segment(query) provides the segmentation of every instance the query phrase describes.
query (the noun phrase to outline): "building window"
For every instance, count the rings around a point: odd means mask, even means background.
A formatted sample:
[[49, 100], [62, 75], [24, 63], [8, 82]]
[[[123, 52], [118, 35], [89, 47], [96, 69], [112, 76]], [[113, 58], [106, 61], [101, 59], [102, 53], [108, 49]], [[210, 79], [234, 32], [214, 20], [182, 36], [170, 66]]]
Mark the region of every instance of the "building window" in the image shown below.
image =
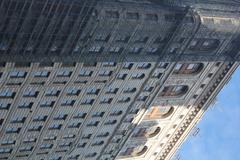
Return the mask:
[[27, 138], [23, 140], [23, 143], [32, 143], [37, 141], [37, 139], [35, 138]]
[[203, 68], [205, 66], [201, 63], [177, 63], [174, 69], [173, 73], [176, 74], [195, 74], [199, 73]]
[[118, 116], [122, 114], [123, 113], [120, 109], [120, 111], [114, 111], [109, 114], [111, 116]]
[[87, 115], [87, 113], [78, 113], [74, 115], [73, 118], [79, 118], [84, 119]]
[[102, 62], [103, 67], [112, 67], [116, 66], [116, 62]]
[[161, 62], [160, 64], [159, 62], [158, 68], [165, 69], [168, 67], [169, 63], [167, 63]]
[[152, 78], [159, 78], [157, 79], [161, 78], [161, 77], [163, 73], [159, 72], [160, 71], [156, 71], [152, 74]]
[[117, 123], [117, 120], [109, 120], [103, 124], [107, 125], [112, 125]]
[[90, 77], [92, 75], [93, 71], [87, 70], [82, 70], [84, 69], [80, 70], [79, 76], [86, 77]]
[[142, 48], [138, 47], [130, 47], [130, 48], [129, 52], [133, 54], [139, 54], [141, 52]]
[[54, 88], [50, 88], [46, 90], [48, 91], [45, 92], [45, 96], [58, 96], [59, 95], [61, 91], [58, 89]]
[[66, 94], [69, 96], [78, 96], [80, 94], [81, 90], [73, 87], [70, 87], [72, 88], [68, 88], [66, 91]]
[[9, 110], [9, 109], [11, 105], [10, 103], [4, 102], [0, 102], [0, 110]]
[[100, 53], [103, 49], [103, 47], [99, 46], [93, 46], [89, 48], [89, 52], [92, 53]]
[[92, 117], [103, 117], [103, 116], [105, 112], [97, 112], [93, 114]]
[[41, 125], [37, 125], [39, 126], [30, 126], [28, 130], [28, 131], [32, 132], [30, 131], [39, 131], [37, 132], [41, 131], [41, 130], [43, 126]]
[[70, 128], [79, 128], [81, 125], [80, 121], [79, 123], [74, 122], [72, 123], [67, 127]]
[[158, 20], [158, 15], [156, 14], [146, 14], [145, 16], [145, 20], [149, 21], [153, 21], [157, 22]]
[[11, 123], [24, 123], [26, 119], [26, 117], [14, 117], [11, 121]]
[[53, 107], [55, 103], [55, 101], [47, 100], [45, 100], [41, 102], [40, 107]]
[[111, 104], [111, 103], [113, 99], [114, 98], [102, 98], [99, 103], [102, 104]]
[[128, 69], [129, 70], [133, 67], [134, 63], [126, 62], [125, 62], [123, 66], [123, 69]]
[[60, 143], [59, 146], [60, 148], [69, 147], [70, 147], [72, 143], [70, 142], [62, 142], [64, 143]]
[[81, 143], [76, 146], [79, 148], [84, 148], [85, 147], [87, 143], [85, 142], [83, 143]]
[[188, 91], [188, 86], [184, 85], [172, 85], [168, 86], [164, 87], [164, 88], [160, 94], [160, 96], [165, 96], [163, 97], [168, 96], [180, 96], [184, 94]]
[[1, 145], [13, 145], [17, 142], [14, 140], [3, 140], [1, 143]]
[[143, 73], [133, 73], [132, 75], [132, 79], [143, 79], [145, 76], [145, 74]]
[[129, 97], [123, 97], [118, 99], [118, 103], [126, 103], [130, 101], [132, 99]]
[[157, 119], [166, 118], [168, 117], [173, 113], [174, 109], [172, 106], [154, 106], [150, 108], [147, 113], [145, 117], [143, 118], [146, 119]]
[[9, 128], [6, 130], [6, 134], [17, 133], [19, 133], [21, 129], [22, 128]]
[[146, 50], [147, 53], [152, 54], [156, 53], [158, 50], [158, 48], [152, 47], [148, 48]]
[[59, 114], [52, 119], [57, 120], [65, 120], [66, 119], [68, 115], [66, 114]]
[[84, 105], [92, 105], [94, 103], [94, 99], [91, 99], [87, 98], [83, 100], [82, 100], [81, 104]]
[[116, 94], [118, 92], [119, 88], [114, 88], [110, 87], [106, 90], [106, 94]]
[[75, 100], [63, 99], [61, 102], [61, 106], [73, 106], [75, 102]]
[[49, 126], [49, 130], [60, 130], [62, 126], [61, 124], [53, 124]]
[[85, 154], [85, 158], [92, 158], [96, 156], [97, 154], [95, 151], [94, 153], [90, 153], [86, 155]]
[[118, 34], [115, 38], [116, 42], [122, 42], [127, 43], [130, 37], [123, 34]]
[[139, 63], [137, 66], [138, 69], [149, 69], [151, 67], [151, 63], [147, 63], [143, 62], [144, 63]]
[[56, 75], [58, 77], [70, 77], [72, 73], [72, 71], [64, 70], [60, 70], [62, 71], [58, 71]]
[[34, 90], [27, 90], [23, 93], [23, 97], [35, 97], [36, 98], [38, 96], [39, 92]]
[[124, 150], [126, 151], [120, 152], [120, 156], [132, 156], [130, 157], [135, 156], [140, 156], [146, 153], [146, 152], [148, 148], [147, 146], [141, 146], [137, 147], [130, 147], [126, 149]]
[[8, 90], [1, 90], [0, 93], [0, 98], [14, 98], [16, 94], [17, 93], [10, 90], [6, 89]]
[[82, 139], [90, 139], [92, 135], [93, 134], [84, 134], [82, 137]]
[[190, 44], [189, 49], [192, 51], [205, 51], [203, 52], [208, 51], [212, 51], [216, 49], [217, 49], [220, 44], [220, 41], [217, 39], [207, 39], [201, 38], [203, 39], [196, 39], [192, 40], [192, 42]]
[[33, 118], [33, 122], [42, 122], [46, 121], [46, 120], [48, 116], [46, 115], [38, 115], [34, 117]]
[[18, 106], [18, 108], [24, 108], [31, 109], [33, 105], [33, 102], [23, 101], [21, 101]]
[[119, 18], [119, 14], [118, 11], [105, 11], [105, 14], [106, 18], [118, 19]]
[[95, 41], [107, 41], [108, 40], [110, 36], [106, 34], [102, 33], [99, 33], [95, 35]]
[[19, 152], [28, 152], [33, 150], [33, 147], [31, 146], [24, 146], [26, 147], [21, 147], [19, 148]]
[[109, 52], [112, 53], [121, 53], [122, 49], [122, 48], [118, 46], [113, 46], [115, 47], [110, 47]]
[[43, 140], [47, 141], [56, 140], [57, 137], [55, 136], [46, 136], [48, 137], [44, 137]]
[[123, 92], [124, 93], [132, 93], [136, 92], [137, 89], [134, 87], [128, 87], [124, 89]]
[[73, 134], [68, 134], [70, 135], [65, 135], [64, 134], [63, 139], [71, 139], [77, 137]]
[[126, 14], [126, 18], [132, 20], [138, 20], [139, 18], [139, 14], [135, 12], [127, 12]]
[[97, 142], [93, 142], [92, 146], [100, 146], [104, 144], [104, 141], [95, 141]]
[[99, 121], [92, 121], [87, 124], [88, 127], [95, 126], [96, 127], [99, 123]]
[[117, 75], [117, 79], [121, 80], [125, 80], [125, 79], [127, 76], [127, 74], [125, 73], [120, 73]]
[[40, 144], [40, 149], [51, 149], [53, 146], [53, 144], [42, 144], [41, 146]]
[[11, 153], [13, 149], [9, 148], [0, 148], [0, 154], [10, 154]]
[[27, 74], [27, 72], [23, 71], [13, 71], [11, 72], [10, 73], [10, 78], [25, 78]]
[[50, 72], [48, 71], [37, 71], [34, 73], [34, 77], [48, 77], [50, 74]]

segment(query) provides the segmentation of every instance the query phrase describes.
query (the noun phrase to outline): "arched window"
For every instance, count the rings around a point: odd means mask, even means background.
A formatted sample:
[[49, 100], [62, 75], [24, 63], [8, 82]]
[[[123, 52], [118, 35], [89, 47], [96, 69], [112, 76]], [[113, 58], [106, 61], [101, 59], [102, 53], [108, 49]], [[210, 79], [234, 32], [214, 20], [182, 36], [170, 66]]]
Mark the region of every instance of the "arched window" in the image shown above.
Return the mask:
[[130, 147], [125, 150], [126, 151], [120, 152], [120, 156], [123, 157], [133, 157], [140, 156], [144, 154], [145, 154], [148, 149], [148, 147], [146, 146], [141, 146], [137, 147]]
[[181, 96], [185, 94], [188, 90], [188, 86], [184, 85], [168, 85], [170, 86], [165, 86], [161, 93], [160, 92], [160, 96], [166, 97], [167, 96]]
[[135, 138], [142, 137], [150, 138], [154, 137], [159, 133], [160, 133], [161, 128], [159, 127], [152, 126], [154, 127], [146, 128], [141, 128], [137, 129], [137, 131], [131, 136], [133, 137], [137, 137]]
[[203, 63], [180, 63], [176, 64], [176, 65], [173, 72], [175, 74], [196, 74], [200, 72], [203, 68], [204, 67]]
[[174, 111], [174, 107], [170, 106], [154, 106], [150, 108], [144, 119], [157, 119], [166, 118], [170, 116], [173, 112]]

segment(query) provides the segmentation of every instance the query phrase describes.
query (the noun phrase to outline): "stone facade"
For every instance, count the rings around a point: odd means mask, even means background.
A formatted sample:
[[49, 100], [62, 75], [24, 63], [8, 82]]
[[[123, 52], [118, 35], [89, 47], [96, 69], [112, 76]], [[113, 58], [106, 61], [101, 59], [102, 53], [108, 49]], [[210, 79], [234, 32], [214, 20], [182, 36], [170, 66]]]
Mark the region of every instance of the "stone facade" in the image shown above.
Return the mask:
[[38, 160], [91, 159], [109, 160], [114, 159], [150, 159], [157, 160], [170, 159], [206, 110], [216, 95], [231, 76], [238, 65], [239, 49], [239, 11], [234, 2], [224, 3], [220, 2], [213, 7], [210, 0], [209, 5], [202, 5], [203, 1], [192, 3], [185, 1], [121, 0], [58, 0], [54, 1], [42, 0], [1, 0], [0, 5], [0, 130], [0, 160], [17, 159], [21, 160], [30, 159]]

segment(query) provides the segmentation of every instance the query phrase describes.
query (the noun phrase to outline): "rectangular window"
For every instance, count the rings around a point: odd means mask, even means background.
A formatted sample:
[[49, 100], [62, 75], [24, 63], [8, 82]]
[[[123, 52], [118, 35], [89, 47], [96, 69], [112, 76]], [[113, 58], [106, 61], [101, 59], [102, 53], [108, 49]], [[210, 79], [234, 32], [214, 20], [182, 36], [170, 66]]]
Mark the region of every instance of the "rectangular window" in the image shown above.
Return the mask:
[[60, 90], [55, 88], [51, 88], [47, 89], [47, 91], [45, 92], [45, 96], [58, 96], [60, 94]]
[[0, 110], [8, 110], [10, 108], [11, 104], [6, 102], [0, 102]]
[[40, 149], [51, 149], [53, 146], [53, 144], [42, 144], [41, 146], [40, 144]]
[[31, 90], [27, 90], [23, 93], [23, 97], [35, 97], [36, 98], [39, 92], [40, 91]]
[[62, 71], [58, 71], [56, 76], [59, 77], [70, 77], [72, 73], [72, 71], [64, 70], [60, 70]]
[[45, 100], [46, 101], [42, 101], [40, 105], [40, 107], [53, 107], [55, 103], [55, 101]]
[[88, 77], [90, 77], [92, 75], [93, 71], [87, 70], [80, 70], [79, 76]]
[[86, 92], [88, 93], [86, 94], [93, 94], [97, 95], [100, 91], [100, 89], [98, 89], [95, 87], [90, 87], [92, 88], [88, 88]]
[[125, 79], [127, 76], [128, 75], [124, 73], [120, 73], [117, 75], [117, 79], [121, 80], [125, 80]]
[[103, 47], [99, 46], [93, 46], [89, 48], [89, 52], [92, 53], [100, 53], [103, 49]]
[[10, 90], [6, 89], [8, 90], [1, 90], [0, 93], [0, 98], [14, 98], [16, 93], [17, 92], [14, 92]]
[[103, 116], [105, 112], [97, 112], [93, 114], [92, 117], [103, 117]]
[[135, 12], [127, 12], [126, 14], [126, 18], [129, 19], [134, 20], [138, 20], [139, 18], [139, 14]]
[[7, 154], [11, 153], [13, 149], [11, 148], [0, 148], [0, 154]]
[[66, 91], [66, 94], [70, 96], [78, 96], [81, 90], [73, 87], [70, 88], [69, 87]]
[[146, 14], [145, 16], [145, 20], [152, 21], [156, 21], [154, 22], [158, 21], [158, 15], [156, 14]]
[[65, 120], [66, 119], [68, 115], [66, 114], [60, 114], [56, 116], [52, 119], [57, 120]]
[[27, 138], [23, 140], [23, 143], [29, 143], [36, 142], [37, 139], [35, 138]]
[[10, 73], [10, 78], [25, 78], [27, 74], [27, 72], [23, 71], [13, 71], [11, 72]]
[[48, 71], [37, 71], [34, 73], [34, 77], [48, 77], [50, 74], [50, 72]]
[[61, 106], [73, 106], [75, 102], [75, 100], [63, 99], [61, 102]]
[[1, 144], [2, 145], [13, 145], [17, 142], [14, 140], [3, 140]]
[[24, 108], [31, 109], [32, 105], [33, 107], [33, 102], [23, 101], [21, 101], [18, 106], [18, 108]]
[[27, 146], [25, 147], [21, 147], [19, 148], [19, 152], [23, 152], [32, 151], [33, 149], [33, 147], [31, 146]]
[[87, 115], [87, 113], [78, 113], [74, 115], [73, 118], [79, 118], [84, 119]]
[[87, 125], [88, 127], [93, 126], [97, 126], [99, 123], [99, 121], [91, 121], [93, 122], [89, 122]]
[[41, 131], [41, 130], [43, 126], [42, 125], [39, 125], [35, 126], [30, 126], [28, 130], [28, 131], [32, 132], [33, 131], [39, 131], [37, 132]]
[[53, 124], [49, 126], [49, 130], [60, 130], [62, 126], [61, 124]]
[[106, 70], [102, 70], [99, 72], [99, 76], [111, 76], [112, 72], [113, 71]]
[[6, 130], [6, 134], [17, 133], [19, 133], [21, 129], [22, 128], [9, 128]]
[[120, 53], [122, 50], [122, 48], [118, 46], [114, 46], [116, 47], [110, 47], [109, 52], [112, 53]]
[[11, 121], [11, 123], [24, 123], [26, 119], [26, 117], [14, 117]]
[[79, 123], [72, 122], [74, 123], [72, 123], [67, 127], [70, 128], [79, 128], [81, 125], [80, 121]]
[[42, 121], [42, 122], [46, 121], [46, 120], [48, 116], [46, 115], [40, 115], [33, 117], [33, 122], [38, 122]]
[[92, 105], [94, 103], [94, 99], [89, 99], [88, 98], [84, 99], [81, 103], [83, 105]]
[[118, 11], [105, 11], [105, 16], [108, 18], [112, 18], [116, 19], [119, 18], [119, 15]]
[[103, 98], [100, 100], [100, 104], [110, 104], [112, 102], [113, 98]]

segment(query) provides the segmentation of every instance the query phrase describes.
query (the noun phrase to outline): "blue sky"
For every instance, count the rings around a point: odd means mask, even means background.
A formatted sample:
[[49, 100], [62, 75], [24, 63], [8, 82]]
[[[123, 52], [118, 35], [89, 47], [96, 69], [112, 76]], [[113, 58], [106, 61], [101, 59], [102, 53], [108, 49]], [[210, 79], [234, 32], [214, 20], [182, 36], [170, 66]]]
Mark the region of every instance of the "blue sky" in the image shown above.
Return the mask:
[[187, 140], [182, 146], [178, 152], [175, 157], [180, 157], [180, 160], [240, 160], [240, 68], [238, 68], [230, 81], [222, 90], [217, 97], [217, 103], [206, 112], [203, 118], [197, 126], [200, 130], [199, 134], [195, 137], [190, 135]]

